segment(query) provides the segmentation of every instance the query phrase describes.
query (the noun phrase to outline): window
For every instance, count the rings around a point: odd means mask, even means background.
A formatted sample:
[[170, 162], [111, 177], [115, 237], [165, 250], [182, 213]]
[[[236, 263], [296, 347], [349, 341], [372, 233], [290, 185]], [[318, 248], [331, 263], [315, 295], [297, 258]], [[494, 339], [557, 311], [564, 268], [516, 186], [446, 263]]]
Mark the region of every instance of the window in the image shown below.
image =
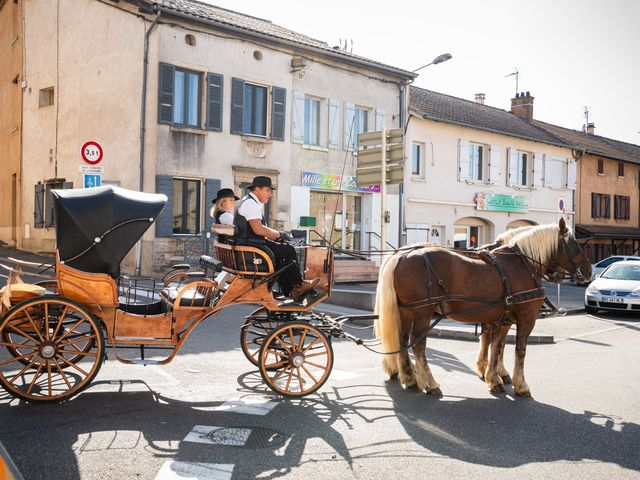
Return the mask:
[[320, 100], [306, 97], [304, 101], [304, 144], [318, 146], [320, 145], [320, 133], [319, 129], [320, 119]]
[[55, 94], [54, 87], [48, 87], [50, 88], [40, 89], [39, 94], [39, 107], [50, 106], [54, 104]]
[[[237, 78], [232, 78], [232, 85], [231, 134], [250, 135], [268, 137], [268, 111], [269, 87], [249, 83]], [[286, 99], [286, 89], [273, 86], [271, 90], [271, 139], [284, 141], [284, 130]]]
[[624, 177], [624, 162], [620, 161], [618, 164], [618, 176], [620, 177]]
[[531, 153], [518, 151], [517, 154], [517, 174], [516, 183], [517, 185], [527, 187], [531, 185], [530, 177], [531, 177], [530, 173], [531, 171], [533, 155]]
[[357, 107], [353, 104], [345, 103], [344, 108], [344, 123], [343, 127], [344, 135], [344, 141], [343, 146], [345, 150], [355, 150], [357, 146], [357, 137], [359, 133], [369, 132], [369, 114], [372, 110], [361, 107]]
[[604, 160], [601, 158], [599, 158], [597, 164], [597, 173], [600, 174], [604, 174]]
[[423, 152], [424, 148], [423, 144], [414, 143], [412, 147], [412, 175], [419, 177], [423, 176]]
[[610, 195], [608, 194], [592, 193], [592, 218], [610, 218]]
[[175, 68], [174, 85], [173, 124], [191, 127], [200, 127], [200, 74], [184, 70], [180, 70]]
[[248, 135], [267, 136], [266, 128], [267, 122], [267, 98], [268, 92], [266, 87], [246, 83], [244, 89], [244, 95], [245, 101], [243, 113], [243, 133]]
[[553, 188], [567, 188], [567, 179], [568, 167], [566, 158], [554, 157], [550, 157], [549, 155], [545, 155], [544, 170], [544, 185]]
[[173, 234], [197, 234], [200, 230], [200, 218], [201, 200], [200, 196], [201, 190], [201, 181], [188, 179], [173, 178], [173, 196], [172, 200], [173, 210]]
[[626, 196], [614, 195], [614, 218], [620, 220], [630, 220], [630, 197]]
[[483, 179], [483, 168], [485, 157], [485, 146], [477, 144], [469, 144], [469, 170], [468, 175], [471, 180], [479, 181]]
[[35, 185], [34, 206], [34, 228], [51, 227], [55, 225], [53, 210], [53, 198], [52, 189], [69, 189], [73, 188], [73, 183], [64, 181], [66, 179], [53, 179], [47, 181], [43, 184], [39, 182]]

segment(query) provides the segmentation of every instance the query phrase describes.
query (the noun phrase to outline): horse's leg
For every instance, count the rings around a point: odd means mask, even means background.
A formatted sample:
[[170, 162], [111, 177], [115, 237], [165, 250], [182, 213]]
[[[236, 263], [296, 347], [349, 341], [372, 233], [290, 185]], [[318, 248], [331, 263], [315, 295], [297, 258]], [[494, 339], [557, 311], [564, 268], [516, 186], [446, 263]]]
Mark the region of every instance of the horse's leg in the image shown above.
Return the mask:
[[400, 326], [401, 330], [400, 335], [401, 352], [397, 355], [398, 373], [398, 377], [401, 384], [408, 388], [414, 389], [419, 387], [416, 378], [414, 368], [410, 358], [408, 349], [409, 349], [412, 324], [411, 314], [405, 310], [400, 310]]
[[524, 377], [524, 363], [528, 338], [535, 324], [535, 315], [531, 320], [519, 322], [517, 325], [516, 336], [515, 359], [515, 363], [513, 375], [513, 380], [514, 392], [518, 395], [527, 397], [531, 395], [530, 389]]
[[480, 346], [476, 360], [476, 371], [479, 377], [484, 380], [486, 371], [488, 364], [488, 358], [489, 348], [491, 341], [491, 335], [490, 326], [483, 324], [481, 333], [480, 338]]
[[505, 331], [503, 333], [505, 340], [499, 353], [498, 364], [498, 374], [501, 378], [504, 384], [511, 384], [512, 380], [510, 375], [504, 364], [504, 351], [506, 343], [506, 337], [511, 326], [512, 325], [505, 325], [500, 328]]
[[502, 379], [498, 373], [498, 368], [499, 358], [504, 349], [504, 347], [506, 340], [506, 334], [508, 330], [497, 326], [492, 327], [493, 334], [492, 336], [489, 363], [485, 375], [485, 381], [489, 387], [490, 390], [495, 393], [501, 393], [505, 392]]
[[415, 369], [418, 386], [421, 390], [425, 390], [427, 394], [438, 395], [442, 395], [439, 384], [433, 376], [427, 361], [426, 350], [427, 336], [425, 333], [430, 325], [431, 318], [434, 310], [430, 308], [424, 312], [420, 312], [420, 317], [414, 319], [411, 343], [416, 339], [421, 338], [413, 347], [413, 351], [415, 360]]

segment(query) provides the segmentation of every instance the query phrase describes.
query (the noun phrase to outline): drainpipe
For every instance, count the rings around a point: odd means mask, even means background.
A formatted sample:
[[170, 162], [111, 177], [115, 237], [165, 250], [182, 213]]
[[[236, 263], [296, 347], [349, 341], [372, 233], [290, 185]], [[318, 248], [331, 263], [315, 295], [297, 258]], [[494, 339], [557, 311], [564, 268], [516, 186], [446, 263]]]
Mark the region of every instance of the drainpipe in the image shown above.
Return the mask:
[[[155, 28], [161, 16], [161, 11], [157, 9], [157, 14], [149, 29], [145, 33], [144, 45], [143, 68], [142, 93], [141, 104], [140, 131], [140, 148], [139, 171], [139, 190], [144, 192], [144, 165], [145, 143], [146, 121], [146, 100], [147, 88], [148, 66], [149, 40], [150, 35]], [[141, 268], [141, 240], [139, 240], [136, 245], [135, 274], [140, 276]]]
[[[404, 212], [403, 208], [404, 198], [404, 184], [403, 182], [399, 184], [399, 216], [398, 239], [398, 248], [402, 247], [402, 239], [404, 219]], [[399, 82], [399, 128], [404, 128], [404, 106], [405, 86], [403, 82]], [[407, 143], [406, 142], [406, 138], [405, 140], [403, 136], [403, 142]]]

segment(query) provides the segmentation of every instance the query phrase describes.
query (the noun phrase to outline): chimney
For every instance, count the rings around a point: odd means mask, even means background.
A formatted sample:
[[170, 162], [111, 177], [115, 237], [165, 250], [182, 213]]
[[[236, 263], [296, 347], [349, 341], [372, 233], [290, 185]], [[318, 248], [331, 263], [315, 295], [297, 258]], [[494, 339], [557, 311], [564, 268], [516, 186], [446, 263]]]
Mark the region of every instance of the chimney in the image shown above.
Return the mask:
[[531, 121], [533, 118], [533, 103], [534, 97], [531, 96], [530, 92], [526, 91], [528, 92], [516, 93], [516, 97], [511, 99], [511, 113], [527, 121]]
[[595, 130], [595, 124], [590, 122], [590, 123], [587, 124], [586, 131], [589, 134], [593, 135]]
[[475, 96], [475, 101], [476, 103], [484, 105], [485, 101], [485, 94], [483, 93], [476, 93]]

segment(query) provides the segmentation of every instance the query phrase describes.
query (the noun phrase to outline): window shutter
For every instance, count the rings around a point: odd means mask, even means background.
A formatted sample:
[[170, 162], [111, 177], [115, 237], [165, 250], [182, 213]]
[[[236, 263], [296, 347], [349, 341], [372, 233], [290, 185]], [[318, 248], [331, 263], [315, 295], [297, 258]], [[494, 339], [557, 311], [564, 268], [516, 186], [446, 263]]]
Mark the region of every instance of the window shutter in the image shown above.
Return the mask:
[[597, 209], [596, 207], [598, 199], [596, 193], [591, 193], [591, 217], [593, 218], [597, 218]]
[[356, 142], [354, 139], [355, 133], [355, 104], [345, 103], [344, 106], [344, 115], [343, 148], [346, 150], [354, 150]]
[[231, 94], [232, 98], [231, 119], [231, 134], [243, 134], [244, 132], [243, 120], [244, 108], [244, 89], [245, 83], [243, 80], [236, 78], [232, 78], [232, 90]]
[[517, 157], [518, 153], [516, 149], [509, 146], [507, 156], [507, 161], [508, 175], [506, 180], [507, 186], [513, 186], [517, 185], [517, 181], [518, 171], [517, 169], [518, 165], [518, 159]]
[[576, 190], [576, 163], [575, 159], [571, 158], [567, 158], [567, 188], [571, 190]]
[[205, 195], [205, 201], [202, 209], [205, 213], [205, 234], [211, 232], [211, 226], [214, 220], [209, 213], [211, 208], [213, 205], [212, 201], [215, 199], [217, 191], [221, 188], [221, 181], [218, 179], [206, 179], [205, 186], [206, 190]]
[[212, 73], [207, 73], [207, 108], [206, 112], [207, 116], [206, 125], [207, 130], [220, 132], [222, 129], [222, 113], [223, 91], [223, 75]]
[[614, 217], [615, 219], [619, 219], [620, 217], [620, 196], [616, 195], [614, 195]]
[[54, 184], [47, 184], [45, 187], [45, 199], [44, 206], [45, 204], [44, 219], [44, 226], [49, 227], [54, 226], [53, 205], [53, 196], [51, 192], [54, 188]]
[[156, 175], [156, 192], [164, 194], [167, 196], [168, 200], [165, 207], [157, 218], [156, 221], [156, 237], [167, 237], [172, 236], [173, 232], [173, 176], [168, 176]]
[[304, 124], [305, 120], [304, 115], [304, 105], [305, 97], [304, 93], [295, 90], [293, 93], [291, 125], [291, 139], [293, 143], [304, 143]]
[[547, 166], [547, 163], [551, 161], [546, 154], [539, 152], [534, 152], [533, 171], [532, 173], [533, 177], [532, 187], [535, 189], [541, 188], [543, 185], [549, 185], [549, 183], [545, 180], [544, 176], [544, 172], [550, 172], [550, 167]]
[[611, 218], [610, 209], [611, 200], [610, 198], [610, 194], [606, 194], [605, 196], [604, 194], [605, 203], [605, 207], [604, 218], [608, 218], [607, 219]]
[[158, 106], [158, 123], [163, 124], [173, 124], [173, 108], [174, 90], [175, 68], [172, 64], [160, 63], [159, 68]]
[[381, 131], [385, 123], [384, 121], [385, 119], [385, 111], [381, 109], [376, 109], [375, 112], [375, 131]]
[[34, 208], [34, 228], [44, 228], [44, 185], [40, 183], [35, 185]]
[[469, 154], [469, 145], [467, 140], [462, 138], [458, 140], [458, 177], [459, 181], [467, 181], [470, 179], [469, 172], [470, 163]]
[[339, 101], [330, 99], [328, 102], [328, 147], [336, 149], [339, 148], [339, 135], [340, 131], [339, 126], [340, 126], [339, 115], [339, 108], [340, 104]]
[[286, 89], [284, 88], [274, 86], [272, 89], [272, 109], [271, 116], [272, 114], [271, 137], [273, 140], [284, 141], [285, 131], [286, 93]]
[[489, 174], [488, 183], [492, 184], [496, 184], [499, 182], [499, 178], [501, 174], [500, 157], [498, 147], [491, 145], [489, 148]]

